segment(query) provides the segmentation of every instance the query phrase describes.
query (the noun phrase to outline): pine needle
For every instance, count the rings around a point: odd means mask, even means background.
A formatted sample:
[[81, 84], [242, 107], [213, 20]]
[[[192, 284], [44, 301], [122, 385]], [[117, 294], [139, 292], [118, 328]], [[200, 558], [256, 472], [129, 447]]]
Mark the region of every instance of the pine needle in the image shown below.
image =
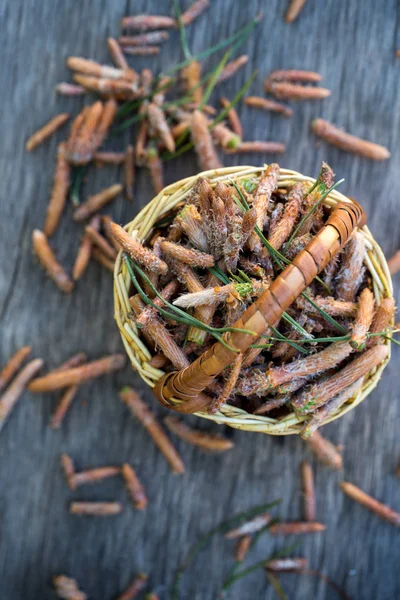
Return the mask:
[[117, 111], [116, 115], [115, 120], [120, 120], [126, 115], [134, 111], [139, 108], [143, 100], [141, 99], [137, 99], [139, 100], [131, 100], [126, 102], [121, 105]]
[[232, 54], [233, 48], [229, 48], [224, 55], [221, 60], [218, 64], [214, 71], [206, 89], [204, 92], [201, 102], [199, 106], [200, 111], [207, 103], [213, 91], [218, 80], [220, 74], [227, 62], [231, 54]]
[[74, 207], [78, 207], [80, 204], [80, 195], [83, 179], [87, 171], [86, 165], [81, 167], [76, 167], [73, 180], [71, 184], [69, 194], [71, 202]]
[[280, 341], [286, 342], [298, 351], [303, 354], [308, 354], [308, 351], [303, 348], [297, 344], [297, 343], [280, 333], [275, 327], [271, 326], [270, 327], [270, 328], [278, 339]]
[[238, 580], [260, 568], [264, 567], [266, 562], [278, 558], [285, 557], [292, 553], [295, 548], [299, 544], [292, 544], [294, 545], [284, 547], [283, 549], [276, 553], [260, 561], [258, 561], [249, 567], [237, 573], [232, 577], [228, 580], [227, 578], [222, 590], [224, 592], [228, 589]]
[[[132, 281], [143, 301], [157, 310], [161, 315], [170, 320], [188, 325], [205, 331], [214, 337], [226, 348], [233, 352], [240, 352], [235, 348], [231, 347], [219, 334], [229, 332], [237, 332], [246, 333], [250, 335], [256, 336], [256, 333], [250, 330], [238, 328], [230, 327], [215, 328], [205, 324], [194, 317], [175, 306], [164, 299], [144, 272], [127, 254], [123, 255]], [[135, 275], [134, 270], [139, 274], [166, 306], [172, 310], [172, 313], [156, 305], [146, 294], [141, 287]]]
[[225, 119], [230, 109], [234, 107], [237, 103], [243, 96], [253, 81], [259, 71], [256, 69], [242, 87], [237, 93], [232, 100], [219, 114], [214, 120], [211, 125], [211, 128], [218, 124], [220, 122]]
[[[251, 76], [246, 82], [235, 96], [226, 109], [223, 109], [213, 122], [209, 125], [209, 129], [211, 129], [226, 117], [227, 111], [234, 106], [240, 100], [255, 77], [258, 71], [254, 71], [254, 72]], [[185, 153], [194, 147], [193, 141], [189, 141], [189, 142], [180, 148], [177, 149], [174, 153], [164, 152], [161, 156], [162, 160], [165, 161], [178, 157]], [[183, 132], [176, 142], [177, 146], [187, 137], [189, 131], [188, 129], [184, 132]], [[211, 77], [213, 77], [214, 71]], [[217, 70], [219, 66], [218, 64]]]
[[209, 48], [186, 60], [179, 63], [167, 71], [166, 76], [180, 70], [193, 60], [200, 61], [204, 59], [225, 47], [239, 42], [243, 44], [251, 32], [259, 22], [261, 18], [257, 17], [253, 19], [246, 25], [240, 29], [231, 36]]
[[[201, 102], [198, 108], [200, 110], [206, 105], [213, 91], [218, 80], [219, 76], [230, 56], [234, 48], [230, 48], [225, 54], [221, 60], [218, 64], [208, 76], [207, 74], [206, 80], [208, 83], [207, 87], [203, 94]], [[179, 147], [184, 140], [188, 137], [189, 133], [189, 128], [186, 128], [181, 134], [176, 141], [176, 146]], [[190, 142], [192, 145], [193, 148], [192, 142]]]
[[113, 127], [111, 132], [111, 136], [112, 136], [119, 133], [129, 127], [142, 120], [147, 117], [145, 113], [138, 113], [138, 114], [125, 121], [124, 121], [120, 124]]
[[[345, 181], [343, 178], [337, 182], [324, 192], [319, 199], [303, 217], [293, 232], [289, 239], [286, 243], [285, 247], [285, 251], [290, 245], [290, 244], [297, 235], [298, 232], [307, 219], [310, 217], [332, 191], [342, 183]], [[310, 191], [306, 192], [305, 196], [310, 194], [313, 188], [312, 187]]]
[[188, 566], [196, 556], [207, 544], [214, 535], [219, 533], [223, 534], [235, 527], [241, 526], [240, 524], [269, 510], [281, 502], [281, 498], [279, 500], [266, 504], [256, 506], [246, 511], [244, 511], [229, 519], [224, 521], [200, 537], [196, 543], [191, 547], [186, 557], [178, 568], [174, 580], [171, 593], [171, 600], [178, 600], [179, 596], [179, 586], [184, 572]]
[[[291, 317], [287, 313], [283, 313], [282, 317], [296, 329], [300, 333], [308, 338], [307, 339], [311, 342], [314, 340], [309, 338], [309, 333], [305, 330]], [[229, 285], [230, 281], [228, 277], [227, 277], [219, 267], [210, 267], [208, 270], [212, 273], [224, 283]], [[294, 347], [299, 351], [303, 353], [308, 353], [304, 349], [299, 347], [291, 340], [287, 338], [282, 334], [278, 334], [282, 337], [278, 341], [285, 341], [290, 344]], [[251, 345], [252, 348], [268, 347], [271, 345]], [[246, 273], [240, 272], [242, 273], [247, 277]], [[233, 275], [234, 279], [236, 277]]]
[[347, 334], [347, 330], [341, 325], [332, 317], [316, 304], [313, 301], [307, 294], [306, 292], [302, 292], [302, 295], [313, 307], [316, 310], [334, 327], [340, 331], [344, 334]]
[[176, 14], [178, 25], [180, 35], [180, 39], [183, 53], [186, 60], [191, 61], [192, 59], [191, 53], [188, 44], [185, 28], [184, 24], [182, 20], [182, 15], [178, 0], [173, 0], [174, 9]]
[[229, 277], [217, 266], [213, 266], [215, 267], [209, 267], [208, 270], [210, 272], [221, 281], [225, 284], [229, 284], [230, 282]]
[[305, 338], [310, 340], [310, 342], [313, 341], [313, 336], [309, 333], [296, 321], [290, 315], [285, 312], [284, 314], [283, 312], [282, 318], [288, 323], [297, 331], [305, 337]]
[[186, 104], [192, 100], [192, 96], [194, 91], [208, 82], [213, 73], [213, 70], [209, 73], [205, 74], [201, 80], [191, 88], [188, 90], [186, 95], [181, 97], [176, 100], [172, 100], [163, 104], [161, 108], [165, 109], [176, 106], [180, 106]]
[[274, 589], [277, 595], [280, 600], [287, 600], [287, 597], [285, 593], [282, 585], [277, 575], [271, 572], [266, 571], [266, 576], [268, 580]]

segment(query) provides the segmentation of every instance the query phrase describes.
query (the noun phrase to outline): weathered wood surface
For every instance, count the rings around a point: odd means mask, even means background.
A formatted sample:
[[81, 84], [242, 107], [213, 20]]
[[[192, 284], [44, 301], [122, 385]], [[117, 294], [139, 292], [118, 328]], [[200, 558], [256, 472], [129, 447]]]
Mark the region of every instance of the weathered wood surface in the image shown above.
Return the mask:
[[[83, 386], [61, 431], [51, 431], [47, 425], [56, 397], [25, 395], [0, 437], [0, 595], [3, 600], [52, 599], [51, 576], [61, 572], [76, 578], [92, 599], [114, 599], [138, 570], [149, 572], [152, 586], [165, 598], [175, 568], [196, 536], [234, 513], [252, 505], [283, 497], [279, 515], [296, 520], [300, 514], [301, 498], [298, 466], [307, 453], [302, 441], [293, 437], [279, 439], [230, 430], [236, 445], [232, 452], [214, 458], [177, 441], [188, 469], [183, 477], [172, 476], [166, 463], [139, 424], [134, 422], [116, 394], [122, 384], [134, 383], [158, 413], [162, 413], [138, 377], [129, 371]], [[2, 58], [0, 68], [2, 118], [0, 256], [1, 364], [21, 345], [32, 344], [34, 356], [44, 357], [49, 368], [79, 349], [93, 357], [122, 348], [112, 317], [112, 276], [94, 263], [71, 297], [63, 297], [35, 263], [31, 251], [31, 231], [43, 223], [51, 180], [56, 138], [28, 156], [24, 150], [24, 138], [53, 115], [66, 109], [75, 112], [83, 100], [56, 98], [53, 89], [58, 81], [67, 79], [64, 57], [75, 54], [107, 61], [106, 36], [119, 34], [119, 20], [124, 14], [146, 12], [169, 14], [169, 2], [160, 0], [63, 2], [54, 0], [3, 0], [0, 6]], [[298, 103], [291, 121], [242, 106], [240, 111], [248, 138], [284, 141], [289, 145], [281, 164], [314, 175], [324, 158], [345, 181], [342, 189], [365, 205], [370, 227], [388, 255], [399, 246], [400, 206], [398, 191], [400, 148], [399, 74], [400, 62], [393, 54], [399, 46], [399, 7], [395, 0], [365, 0], [317, 2], [309, 0], [297, 22], [289, 26], [282, 20], [287, 2], [213, 0], [213, 8], [189, 30], [191, 48], [196, 52], [231, 33], [262, 8], [266, 17], [246, 46], [252, 59], [236, 79], [220, 89], [229, 97], [258, 65], [260, 73], [250, 92], [262, 95], [263, 76], [273, 69], [289, 66], [320, 71], [333, 96], [322, 102]], [[399, 481], [394, 474], [399, 459], [398, 434], [398, 348], [394, 348], [393, 359], [376, 391], [363, 406], [325, 429], [328, 438], [344, 446], [344, 474], [331, 473], [316, 464], [317, 516], [328, 525], [326, 533], [305, 538], [296, 551], [343, 586], [352, 599], [378, 600], [400, 598], [398, 532], [340, 494], [337, 483], [344, 477], [399, 509]], [[71, 493], [63, 481], [58, 456], [65, 450], [76, 460], [78, 468], [131, 461], [146, 485], [150, 502], [145, 513], [132, 511], [122, 483], [111, 481]], [[318, 143], [310, 132], [310, 120], [321, 115], [352, 132], [390, 147], [393, 156], [388, 162], [375, 164]], [[203, 552], [184, 579], [181, 598], [214, 599], [231, 561], [232, 544], [217, 540]], [[127, 504], [123, 515], [105, 520], [69, 516], [67, 509], [70, 500], [122, 500]], [[335, 598], [335, 594], [314, 578], [286, 576], [284, 582], [289, 598]], [[110, 211], [117, 221], [126, 222], [152, 197], [145, 173], [140, 172], [134, 205], [118, 199]], [[72, 265], [80, 233], [68, 214], [54, 240], [61, 260]], [[233, 587], [229, 599], [274, 598], [260, 571]], [[159, 58], [150, 59], [155, 69], [173, 64], [180, 56], [177, 33], [172, 33]], [[194, 159], [185, 157], [167, 165], [167, 183], [195, 172]], [[86, 189], [92, 193], [121, 175], [106, 167], [90, 175]], [[252, 555], [255, 562], [287, 542], [265, 535]], [[261, 161], [261, 156], [226, 158], [225, 164]], [[216, 425], [196, 421], [205, 429], [217, 429]], [[108, 146], [117, 148], [123, 144], [116, 138]], [[139, 59], [139, 67], [151, 62]]]

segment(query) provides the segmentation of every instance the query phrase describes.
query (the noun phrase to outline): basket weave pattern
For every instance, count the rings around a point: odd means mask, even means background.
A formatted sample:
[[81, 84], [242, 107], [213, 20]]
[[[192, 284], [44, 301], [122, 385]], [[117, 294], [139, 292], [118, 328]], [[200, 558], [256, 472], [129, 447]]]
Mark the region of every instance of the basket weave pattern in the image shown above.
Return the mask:
[[[125, 228], [130, 235], [134, 233], [142, 241], [148, 238], [156, 221], [185, 200], [200, 175], [208, 180], [213, 187], [218, 181], [229, 183], [231, 179], [239, 180], [251, 177], [258, 179], [265, 167], [235, 166], [204, 172], [177, 182], [163, 189]], [[115, 264], [114, 277], [114, 314], [124, 345], [133, 367], [151, 388], [164, 375], [163, 371], [156, 369], [149, 364], [152, 356], [130, 316], [131, 312], [129, 301], [131, 286], [130, 278], [120, 252]], [[250, 414], [239, 408], [226, 404], [215, 414], [211, 415], [205, 412], [194, 413], [199, 416], [240, 429], [265, 433], [272, 435], [298, 434], [306, 417], [297, 417], [294, 412], [279, 420], [264, 416]], [[363, 226], [360, 230], [364, 236], [366, 249], [365, 264], [371, 276], [376, 305], [380, 303], [383, 297], [392, 296], [392, 284], [386, 260], [381, 249], [371, 234], [367, 226]], [[386, 365], [390, 358], [390, 343], [387, 339], [389, 353], [387, 359], [368, 374], [363, 385], [354, 398], [343, 405], [327, 422], [337, 419], [362, 402], [377, 384]], [[315, 183], [314, 179], [291, 170], [280, 169], [279, 187], [291, 186], [298, 182]], [[341, 201], [352, 201], [334, 189], [324, 202], [325, 206], [334, 206]]]

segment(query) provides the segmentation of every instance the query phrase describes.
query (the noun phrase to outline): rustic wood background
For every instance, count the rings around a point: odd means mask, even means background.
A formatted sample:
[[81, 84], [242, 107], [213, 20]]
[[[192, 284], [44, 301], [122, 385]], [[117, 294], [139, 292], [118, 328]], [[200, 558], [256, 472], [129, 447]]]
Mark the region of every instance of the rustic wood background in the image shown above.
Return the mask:
[[[229, 430], [236, 447], [224, 456], [207, 455], [176, 440], [187, 469], [183, 477], [173, 476], [161, 455], [118, 398], [117, 391], [124, 384], [136, 385], [159, 415], [163, 413], [138, 377], [129, 370], [83, 386], [60, 432], [47, 427], [56, 397], [25, 395], [0, 436], [0, 595], [3, 600], [52, 599], [51, 576], [61, 572], [75, 577], [92, 599], [114, 599], [138, 570], [150, 573], [150, 585], [166, 599], [174, 570], [195, 538], [228, 516], [258, 503], [284, 498], [276, 514], [292, 520], [301, 517], [299, 462], [309, 454], [303, 442], [295, 437], [277, 438]], [[248, 139], [270, 139], [288, 143], [281, 164], [314, 176], [324, 158], [345, 181], [340, 189], [364, 203], [373, 233], [389, 255], [399, 247], [400, 208], [398, 190], [400, 149], [399, 62], [393, 54], [400, 45], [399, 4], [396, 0], [308, 1], [298, 21], [290, 26], [283, 21], [287, 0], [213, 0], [211, 9], [187, 30], [194, 53], [231, 34], [262, 9], [266, 16], [245, 47], [251, 59], [237, 77], [217, 91], [231, 97], [257, 65], [260, 73], [250, 92], [262, 95], [264, 76], [274, 68], [305, 68], [321, 72], [333, 96], [322, 102], [299, 103], [291, 120], [239, 106]], [[55, 97], [54, 84], [69, 77], [63, 59], [72, 54], [109, 62], [105, 42], [108, 35], [118, 36], [121, 16], [141, 12], [170, 14], [170, 2], [162, 0], [64, 2], [60, 0], [3, 0], [0, 5], [2, 58], [0, 65], [2, 118], [0, 256], [1, 364], [21, 345], [32, 344], [34, 357], [44, 357], [49, 368], [82, 349], [93, 358], [122, 348], [113, 318], [111, 275], [95, 263], [70, 297], [63, 296], [37, 265], [31, 254], [31, 230], [42, 227], [49, 194], [56, 146], [66, 129], [29, 156], [24, 151], [24, 139], [52, 115], [65, 110], [76, 113], [84, 100]], [[337, 486], [343, 477], [399, 509], [399, 480], [394, 476], [398, 460], [398, 384], [399, 350], [394, 346], [392, 361], [377, 389], [361, 407], [325, 429], [326, 436], [344, 447], [344, 473], [332, 473], [315, 463], [319, 518], [327, 524], [327, 533], [302, 538], [296, 553], [308, 557], [312, 568], [320, 569], [342, 586], [353, 599], [378, 600], [400, 598], [399, 547], [395, 529], [344, 497]], [[122, 484], [117, 479], [71, 493], [63, 479], [58, 460], [61, 452], [69, 452], [79, 468], [130, 461], [148, 489], [149, 507], [142, 513], [132, 510]], [[184, 577], [181, 597], [205, 600], [215, 598], [231, 561], [232, 545], [216, 538]], [[393, 156], [386, 163], [374, 163], [317, 143], [310, 131], [311, 118], [322, 116], [356, 134], [388, 146]], [[127, 505], [122, 516], [106, 519], [70, 517], [67, 506], [72, 499], [121, 500]], [[282, 579], [289, 598], [334, 598], [336, 594], [317, 579], [290, 575]], [[61, 262], [71, 267], [82, 230], [72, 222], [70, 206], [54, 241]], [[120, 199], [109, 210], [117, 222], [127, 222], [152, 196], [145, 171], [139, 172], [134, 205]], [[244, 600], [275, 597], [260, 571], [233, 587], [228, 598]], [[165, 69], [181, 58], [178, 34], [172, 33], [159, 58], [132, 60], [132, 65]], [[85, 190], [92, 192], [121, 179], [121, 173], [107, 167], [90, 172]], [[192, 155], [167, 164], [166, 183], [193, 173], [197, 169]], [[287, 542], [264, 535], [248, 562], [258, 561]], [[254, 164], [277, 157], [251, 156], [225, 159], [225, 164]], [[123, 149], [126, 139], [114, 138], [107, 147]], [[218, 427], [193, 418], [197, 425], [214, 432]], [[206, 67], [217, 64], [213, 56]]]

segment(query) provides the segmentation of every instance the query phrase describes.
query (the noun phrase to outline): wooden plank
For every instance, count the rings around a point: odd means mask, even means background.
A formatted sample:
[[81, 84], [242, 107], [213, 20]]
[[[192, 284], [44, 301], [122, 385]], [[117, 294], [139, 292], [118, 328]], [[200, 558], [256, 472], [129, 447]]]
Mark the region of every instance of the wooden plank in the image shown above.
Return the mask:
[[[197, 536], [230, 515], [252, 505], [283, 497], [278, 513], [285, 518], [299, 518], [301, 502], [298, 465], [308, 452], [299, 438], [278, 439], [231, 430], [236, 447], [224, 456], [208, 456], [177, 441], [188, 469], [183, 477], [174, 476], [139, 424], [134, 422], [116, 395], [121, 384], [135, 384], [159, 414], [164, 414], [137, 376], [128, 371], [87, 385], [80, 391], [61, 431], [50, 431], [46, 425], [57, 398], [25, 395], [0, 436], [0, 578], [4, 600], [51, 598], [50, 578], [61, 571], [75, 578], [92, 598], [115, 598], [138, 570], [150, 572], [151, 583], [164, 599], [175, 568]], [[2, 16], [0, 78], [2, 83], [3, 145], [0, 161], [3, 189], [0, 244], [1, 363], [18, 347], [29, 343], [50, 368], [80, 349], [93, 357], [122, 348], [112, 316], [112, 277], [94, 263], [70, 299], [62, 296], [35, 263], [31, 253], [31, 231], [43, 223], [51, 181], [55, 149], [65, 130], [28, 156], [23, 149], [26, 137], [56, 112], [77, 110], [84, 100], [54, 97], [54, 85], [68, 76], [63, 60], [70, 54], [107, 61], [106, 37], [119, 34], [119, 20], [124, 14], [143, 12], [169, 14], [170, 2], [157, 0], [85, 2], [76, 7], [58, 0], [3, 1], [0, 12]], [[257, 65], [260, 73], [250, 93], [263, 95], [263, 77], [275, 68], [305, 68], [321, 72], [333, 95], [323, 102], [295, 103], [293, 120], [239, 106], [248, 139], [284, 140], [289, 145], [281, 164], [314, 176], [324, 158], [345, 181], [341, 189], [365, 205], [371, 229], [388, 254], [399, 247], [400, 205], [397, 191], [400, 125], [398, 69], [393, 49], [399, 46], [395, 1], [308, 2], [296, 23], [287, 26], [283, 19], [286, 3], [269, 0], [263, 21], [245, 48], [252, 58], [237, 77], [220, 88], [230, 98]], [[337, 485], [343, 475], [329, 472], [316, 464], [317, 516], [328, 525], [327, 533], [305, 539], [297, 552], [309, 558], [312, 568], [323, 570], [356, 599], [400, 598], [397, 531], [343, 497]], [[394, 347], [394, 357], [380, 385], [363, 406], [325, 429], [328, 438], [345, 445], [345, 477], [376, 497], [398, 508], [398, 485], [394, 473], [399, 454], [397, 428], [399, 410], [396, 406], [399, 351]], [[114, 479], [73, 493], [65, 486], [59, 466], [59, 454], [66, 450], [81, 468], [130, 461], [147, 487], [149, 508], [142, 513], [132, 511], [122, 483]], [[230, 34], [259, 10], [259, 1], [214, 0], [212, 9], [187, 31], [194, 53]], [[321, 115], [353, 133], [389, 146], [393, 158], [377, 165], [318, 143], [310, 132], [310, 120]], [[203, 552], [182, 583], [182, 598], [215, 598], [230, 564], [231, 544], [220, 539]], [[126, 500], [125, 513], [112, 519], [80, 519], [67, 514], [70, 500]], [[72, 222], [70, 206], [53, 243], [63, 263], [72, 266], [82, 228]], [[139, 173], [134, 206], [120, 198], [108, 211], [120, 223], [126, 222], [152, 197], [144, 171]], [[283, 580], [289, 597], [325, 599], [334, 595], [317, 579], [288, 577]], [[228, 598], [274, 598], [260, 572], [235, 585]], [[130, 59], [131, 65], [166, 69], [181, 57], [176, 31], [158, 58]], [[197, 169], [192, 155], [167, 164], [166, 182], [192, 174]], [[90, 194], [122, 177], [119, 171], [106, 168], [89, 175], [86, 189]], [[261, 560], [286, 542], [265, 535], [250, 560]], [[225, 157], [225, 165], [270, 161], [271, 156]], [[192, 417], [193, 422], [213, 431], [216, 427]], [[121, 149], [121, 142], [116, 138], [107, 147]], [[217, 57], [207, 61], [208, 67], [217, 64]]]

